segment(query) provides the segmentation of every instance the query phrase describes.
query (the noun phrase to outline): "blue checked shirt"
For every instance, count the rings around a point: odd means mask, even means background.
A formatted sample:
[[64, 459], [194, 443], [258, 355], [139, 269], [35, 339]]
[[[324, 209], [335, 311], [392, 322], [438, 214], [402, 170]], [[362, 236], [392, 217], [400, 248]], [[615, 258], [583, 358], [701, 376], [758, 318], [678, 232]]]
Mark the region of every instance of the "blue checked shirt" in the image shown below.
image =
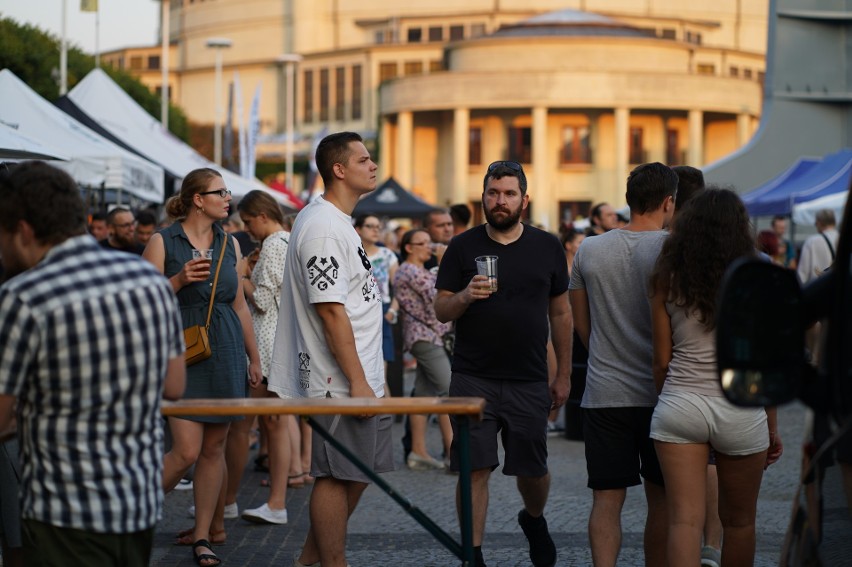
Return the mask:
[[127, 534], [153, 527], [159, 518], [162, 506], [162, 423], [160, 405], [168, 359], [182, 355], [183, 337], [176, 298], [167, 280], [148, 263], [137, 256], [103, 249], [88, 234], [70, 239], [51, 249], [38, 265], [6, 282], [0, 289], [0, 393], [17, 396], [22, 457], [22, 517], [56, 526], [102, 533]]

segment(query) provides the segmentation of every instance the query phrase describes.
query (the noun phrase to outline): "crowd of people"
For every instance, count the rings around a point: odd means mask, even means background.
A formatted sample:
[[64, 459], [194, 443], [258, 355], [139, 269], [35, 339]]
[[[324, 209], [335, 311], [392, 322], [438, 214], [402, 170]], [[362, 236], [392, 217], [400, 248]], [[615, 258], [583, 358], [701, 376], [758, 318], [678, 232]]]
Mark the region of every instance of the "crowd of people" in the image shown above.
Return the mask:
[[[642, 484], [648, 505], [644, 544], [646, 565], [749, 565], [754, 559], [756, 502], [763, 472], [783, 451], [774, 411], [734, 407], [722, 395], [715, 364], [715, 301], [725, 269], [737, 258], [762, 256], [796, 270], [803, 282], [818, 276], [832, 264], [838, 236], [830, 210], [817, 214], [817, 230], [796, 258], [782, 217], [756, 238], [743, 203], [732, 190], [704, 186], [700, 170], [649, 163], [634, 168], [625, 184], [630, 217], [624, 220], [607, 202], [592, 207], [589, 231], [566, 228], [559, 237], [520, 221], [529, 203], [524, 166], [514, 161], [494, 161], [483, 174], [482, 224], [471, 228], [467, 205], [432, 210], [419, 225], [403, 232], [372, 214], [350, 217], [359, 198], [375, 189], [377, 167], [358, 133], [342, 132], [324, 137], [315, 154], [325, 189], [292, 220], [267, 193], [252, 191], [236, 205], [219, 172], [205, 168], [190, 172], [164, 209], [170, 223], [160, 227], [154, 214], [120, 207], [88, 218], [72, 178], [43, 162], [26, 163], [0, 174], [0, 252], [6, 279], [0, 290], [0, 432], [20, 444], [20, 500], [0, 491], [0, 507], [20, 510], [19, 538], [3, 516], [4, 565], [58, 563], [147, 565], [164, 495], [192, 476], [194, 526], [177, 535], [201, 567], [221, 564], [213, 547], [226, 542], [225, 518], [286, 525], [287, 488], [312, 484], [309, 532], [293, 567], [344, 567], [348, 520], [371, 479], [293, 416], [264, 416], [256, 422], [263, 440], [256, 465], [268, 472], [269, 500], [257, 508], [239, 511], [237, 494], [255, 420], [224, 416], [170, 416], [165, 436], [159, 407], [162, 399], [273, 397], [296, 398], [379, 398], [390, 395], [386, 367], [395, 357], [393, 326], [401, 324], [402, 350], [417, 363], [412, 396], [479, 396], [487, 400], [483, 419], [471, 425], [474, 565], [486, 566], [488, 487], [493, 470], [515, 477], [523, 505], [517, 516], [533, 566], [554, 566], [559, 558], [544, 515], [550, 490], [547, 425], [569, 398], [578, 345], [589, 354], [582, 401], [588, 484], [594, 498], [587, 528], [595, 566], [616, 566], [621, 544], [620, 518], [627, 488]], [[329, 416], [314, 418], [377, 474], [395, 469], [391, 419], [389, 415]], [[438, 415], [443, 454], [433, 457], [426, 445], [427, 416], [409, 416], [403, 460], [411, 470], [459, 470], [456, 419]], [[210, 346], [207, 358], [187, 363], [181, 330], [202, 326]], [[477, 272], [476, 257], [499, 258], [497, 282]]]

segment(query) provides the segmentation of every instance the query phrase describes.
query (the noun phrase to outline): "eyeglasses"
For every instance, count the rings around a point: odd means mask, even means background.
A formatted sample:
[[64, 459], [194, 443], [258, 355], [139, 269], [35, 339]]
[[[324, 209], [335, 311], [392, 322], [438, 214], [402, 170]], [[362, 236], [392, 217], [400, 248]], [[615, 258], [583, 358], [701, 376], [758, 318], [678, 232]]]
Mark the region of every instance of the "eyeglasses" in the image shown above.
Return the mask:
[[218, 189], [216, 190], [212, 190], [198, 193], [201, 195], [218, 194], [221, 198], [225, 198], [232, 195], [231, 191], [226, 189]]
[[133, 227], [136, 223], [137, 222], [133, 221], [132, 222], [120, 224], [113, 224], [112, 226], [119, 229], [125, 229]]
[[427, 246], [431, 245], [431, 242], [417, 242], [419, 243], [410, 242], [409, 245], [414, 246]]
[[500, 160], [491, 163], [488, 167], [486, 171], [490, 172], [496, 168], [502, 166], [504, 166], [515, 171], [524, 171], [520, 163], [513, 161], [508, 161]]
[[381, 225], [377, 224], [363, 224], [362, 227], [366, 229], [377, 230], [381, 229]]

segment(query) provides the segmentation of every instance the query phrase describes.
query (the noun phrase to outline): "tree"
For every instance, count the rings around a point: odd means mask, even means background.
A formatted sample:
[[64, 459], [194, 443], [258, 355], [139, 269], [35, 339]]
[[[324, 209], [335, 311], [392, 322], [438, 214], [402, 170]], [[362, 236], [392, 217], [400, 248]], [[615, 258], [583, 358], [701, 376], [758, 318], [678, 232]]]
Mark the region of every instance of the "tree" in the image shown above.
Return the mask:
[[[9, 18], [0, 18], [0, 69], [7, 68], [41, 96], [50, 101], [54, 101], [59, 98], [59, 81], [60, 39], [29, 24], [21, 24]], [[143, 108], [155, 118], [159, 118], [161, 104], [160, 97], [151, 92], [138, 79], [123, 71], [108, 67], [103, 70]], [[94, 58], [73, 45], [68, 47], [68, 86], [69, 90], [91, 71], [95, 65]], [[169, 131], [185, 141], [189, 139], [189, 126], [186, 116], [181, 109], [170, 104], [169, 117]]]

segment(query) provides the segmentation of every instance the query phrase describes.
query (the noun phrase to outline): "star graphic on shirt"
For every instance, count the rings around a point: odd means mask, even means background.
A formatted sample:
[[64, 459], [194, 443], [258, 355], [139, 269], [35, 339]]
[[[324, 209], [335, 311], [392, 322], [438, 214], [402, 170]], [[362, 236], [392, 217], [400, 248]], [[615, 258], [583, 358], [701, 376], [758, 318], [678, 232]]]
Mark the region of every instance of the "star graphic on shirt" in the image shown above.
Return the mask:
[[321, 258], [320, 261], [320, 263], [324, 265], [328, 263], [328, 260], [325, 258]]

